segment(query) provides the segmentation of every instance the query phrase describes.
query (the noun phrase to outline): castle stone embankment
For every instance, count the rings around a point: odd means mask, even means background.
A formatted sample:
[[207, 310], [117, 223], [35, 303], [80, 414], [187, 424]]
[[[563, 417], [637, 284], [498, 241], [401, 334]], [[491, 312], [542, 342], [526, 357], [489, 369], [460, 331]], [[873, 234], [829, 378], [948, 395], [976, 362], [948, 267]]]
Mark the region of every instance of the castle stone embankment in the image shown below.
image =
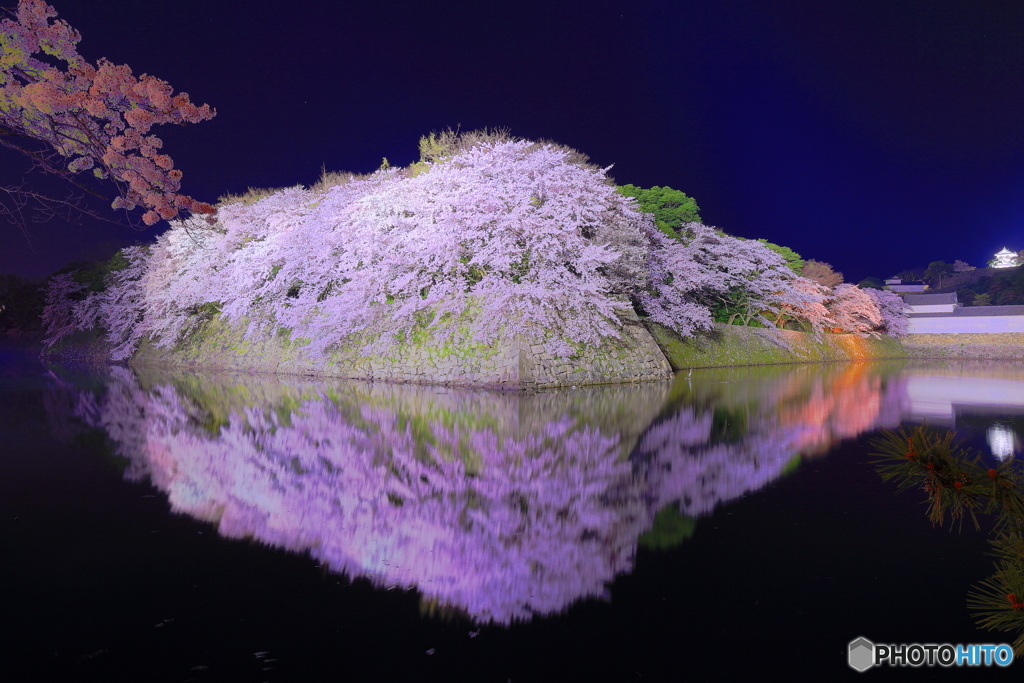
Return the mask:
[[243, 326], [229, 324], [217, 316], [172, 349], [163, 349], [144, 341], [129, 363], [134, 366], [167, 366], [239, 371], [251, 371], [413, 383], [517, 389], [526, 389], [670, 379], [673, 370], [649, 332], [635, 315], [625, 317], [622, 340], [608, 339], [601, 345], [578, 348], [570, 357], [552, 354], [540, 344], [530, 344], [520, 335], [499, 339], [493, 344], [478, 344], [466, 335], [455, 342], [438, 340], [428, 330], [417, 333], [414, 340], [401, 344], [384, 354], [365, 353], [361, 341], [354, 341], [345, 347], [318, 357], [307, 353], [302, 340], [293, 340], [282, 334], [250, 340], [245, 339]]
[[817, 335], [780, 329], [745, 327], [716, 324], [711, 332], [701, 332], [682, 340], [657, 324], [648, 324], [649, 328], [674, 369], [812, 362], [880, 359], [905, 357], [900, 340], [889, 338], [876, 339], [859, 337], [851, 334], [825, 334]]
[[902, 341], [907, 356], [918, 358], [962, 358], [1011, 360], [1015, 359], [1024, 360], [1024, 333], [1018, 332], [1002, 333], [911, 334]]
[[[622, 341], [610, 339], [600, 346], [580, 348], [572, 357], [552, 355], [540, 345], [530, 345], [520, 336], [499, 340], [494, 344], [439, 342], [426, 334], [383, 355], [366, 355], [358, 343], [318, 358], [306, 353], [304, 342], [281, 334], [256, 340], [245, 340], [244, 328], [215, 317], [172, 349], [163, 349], [145, 341], [130, 361], [132, 366], [291, 374], [424, 384], [515, 389], [550, 388], [669, 379], [674, 371], [691, 368], [902, 358], [1024, 359], [1024, 333], [988, 334], [909, 335], [905, 340], [864, 338], [845, 334], [816, 335], [792, 331], [716, 324], [713, 329], [682, 340], [659, 325], [627, 317]], [[44, 354], [79, 363], [107, 363], [110, 348], [96, 332], [76, 334]]]

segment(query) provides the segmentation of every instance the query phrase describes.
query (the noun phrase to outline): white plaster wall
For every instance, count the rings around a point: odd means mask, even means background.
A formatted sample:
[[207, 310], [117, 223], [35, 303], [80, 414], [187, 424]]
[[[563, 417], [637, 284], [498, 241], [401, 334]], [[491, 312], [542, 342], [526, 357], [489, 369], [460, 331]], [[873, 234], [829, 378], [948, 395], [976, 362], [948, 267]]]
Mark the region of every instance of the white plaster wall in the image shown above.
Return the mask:
[[954, 309], [955, 304], [940, 304], [938, 305], [919, 305], [909, 306], [912, 313], [952, 313]]
[[1024, 316], [987, 316], [959, 317], [909, 318], [909, 334], [952, 333], [991, 333], [1024, 332]]

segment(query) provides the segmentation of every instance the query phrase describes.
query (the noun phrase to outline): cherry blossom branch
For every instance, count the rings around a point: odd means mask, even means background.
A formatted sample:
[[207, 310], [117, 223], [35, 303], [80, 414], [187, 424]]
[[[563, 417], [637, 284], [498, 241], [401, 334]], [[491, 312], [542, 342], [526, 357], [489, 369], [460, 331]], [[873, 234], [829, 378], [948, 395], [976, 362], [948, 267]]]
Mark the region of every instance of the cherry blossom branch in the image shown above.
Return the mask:
[[[146, 210], [141, 218], [146, 225], [179, 217], [182, 211], [213, 217], [214, 208], [179, 193], [182, 175], [169, 155], [158, 153], [163, 141], [148, 133], [152, 125], [194, 123], [212, 118], [216, 113], [208, 105], [194, 106], [186, 93], [174, 94], [169, 83], [145, 74], [134, 78], [129, 67], [101, 59], [94, 67], [76, 52], [81, 35], [62, 20], [51, 21], [57, 12], [42, 0], [21, 0], [15, 12], [6, 11], [11, 18], [0, 20], [0, 43], [5, 58], [0, 63], [0, 145], [28, 156], [34, 165], [95, 195], [73, 177], [90, 169], [97, 178], [111, 180], [119, 192], [112, 208], [130, 210], [140, 207]], [[10, 138], [24, 138], [42, 143], [43, 150], [12, 142]], [[61, 69], [52, 62], [65, 64]]]

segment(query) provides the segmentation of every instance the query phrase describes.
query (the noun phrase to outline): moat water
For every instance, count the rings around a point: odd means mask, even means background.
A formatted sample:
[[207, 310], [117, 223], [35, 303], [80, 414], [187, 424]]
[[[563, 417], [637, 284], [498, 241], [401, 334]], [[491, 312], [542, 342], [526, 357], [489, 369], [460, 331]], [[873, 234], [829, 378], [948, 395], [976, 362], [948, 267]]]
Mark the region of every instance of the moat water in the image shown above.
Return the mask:
[[[6, 680], [201, 681], [626, 681], [711, 680], [730, 674], [855, 676], [846, 659], [847, 643], [861, 636], [880, 643], [1010, 643], [1016, 634], [979, 631], [965, 605], [968, 591], [993, 572], [985, 531], [934, 529], [925, 517], [922, 492], [896, 493], [874, 470], [871, 441], [881, 430], [922, 423], [951, 430], [992, 463], [1021, 454], [1024, 431], [1024, 365], [998, 362], [885, 362], [695, 370], [666, 382], [571, 389], [522, 395], [428, 387], [277, 377], [49, 366], [26, 354], [6, 351], [0, 358], [0, 522]], [[976, 671], [875, 669], [863, 675], [965, 676]]]

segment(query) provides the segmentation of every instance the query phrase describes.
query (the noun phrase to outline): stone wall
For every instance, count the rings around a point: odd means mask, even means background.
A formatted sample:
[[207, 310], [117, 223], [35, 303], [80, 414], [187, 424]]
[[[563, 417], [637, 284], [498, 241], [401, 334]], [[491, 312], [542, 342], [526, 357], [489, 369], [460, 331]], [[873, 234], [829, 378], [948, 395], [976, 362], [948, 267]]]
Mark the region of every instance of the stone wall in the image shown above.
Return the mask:
[[[487, 346], [466, 341], [440, 343], [427, 336], [397, 348], [389, 355], [364, 355], [358, 342], [319, 358], [305, 352], [302, 340], [294, 341], [284, 334], [247, 341], [243, 328], [215, 317], [173, 349], [163, 349], [144, 341], [130, 362], [131, 366], [271, 373], [425, 384], [516, 389], [533, 389], [658, 380], [672, 377], [674, 369], [889, 358], [905, 357], [905, 351], [897, 339], [864, 339], [853, 335], [815, 335], [778, 329], [715, 325], [714, 329], [683, 340], [657, 324], [643, 323], [631, 314], [625, 320], [623, 341], [608, 339], [601, 346], [580, 348], [573, 357], [554, 356], [539, 345], [530, 345], [518, 336]], [[97, 332], [79, 333], [46, 353], [51, 357], [77, 362], [108, 363], [110, 347]]]
[[353, 340], [344, 348], [319, 357], [306, 353], [302, 342], [282, 334], [246, 341], [243, 326], [229, 324], [219, 317], [209, 321], [173, 349], [161, 349], [145, 341], [129, 363], [134, 366], [169, 366], [241, 371], [254, 371], [416, 383], [520, 389], [586, 385], [666, 379], [672, 376], [671, 367], [651, 335], [631, 311], [624, 319], [624, 332], [622, 340], [608, 339], [601, 345], [578, 348], [571, 358], [547, 353], [542, 345], [528, 343], [520, 336], [499, 339], [492, 345], [477, 344], [467, 335], [453, 342], [440, 341], [425, 331], [414, 340], [400, 345], [386, 354], [365, 354], [362, 340]]
[[912, 357], [933, 358], [1015, 359], [1024, 359], [1024, 332], [1005, 332], [1001, 333], [959, 333], [937, 334], [912, 334], [905, 338], [903, 346], [907, 355]]
[[898, 358], [905, 355], [899, 340], [888, 338], [877, 339], [860, 337], [850, 334], [827, 334], [817, 335], [780, 329], [745, 327], [716, 324], [711, 332], [700, 332], [689, 338], [681, 339], [663, 327], [652, 323], [648, 326], [674, 369], [811, 362]]
[[[575, 357], [555, 357], [517, 337], [488, 346], [470, 343], [435, 343], [429, 338], [404, 346], [387, 356], [366, 356], [358, 345], [316, 359], [303, 351], [304, 344], [282, 335], [256, 340], [245, 340], [242, 328], [215, 318], [173, 350], [160, 349], [145, 341], [130, 363], [138, 367], [168, 367], [382, 380], [405, 383], [522, 389], [563, 387], [667, 379], [675, 369], [912, 357], [935, 358], [1024, 359], [1024, 333], [984, 334], [914, 334], [904, 340], [863, 338], [846, 334], [815, 335], [778, 329], [715, 325], [714, 329], [683, 340], [654, 323], [644, 324], [632, 316], [626, 320], [624, 341], [608, 340], [600, 346], [579, 349]], [[108, 363], [110, 347], [97, 332], [79, 333], [45, 354], [73, 362]]]
[[955, 291], [968, 285], [973, 284], [987, 277], [992, 277], [1001, 272], [1006, 272], [1006, 269], [996, 269], [984, 267], [970, 271], [956, 272], [943, 276], [942, 281], [942, 287], [933, 291], [938, 292], [942, 292]]

